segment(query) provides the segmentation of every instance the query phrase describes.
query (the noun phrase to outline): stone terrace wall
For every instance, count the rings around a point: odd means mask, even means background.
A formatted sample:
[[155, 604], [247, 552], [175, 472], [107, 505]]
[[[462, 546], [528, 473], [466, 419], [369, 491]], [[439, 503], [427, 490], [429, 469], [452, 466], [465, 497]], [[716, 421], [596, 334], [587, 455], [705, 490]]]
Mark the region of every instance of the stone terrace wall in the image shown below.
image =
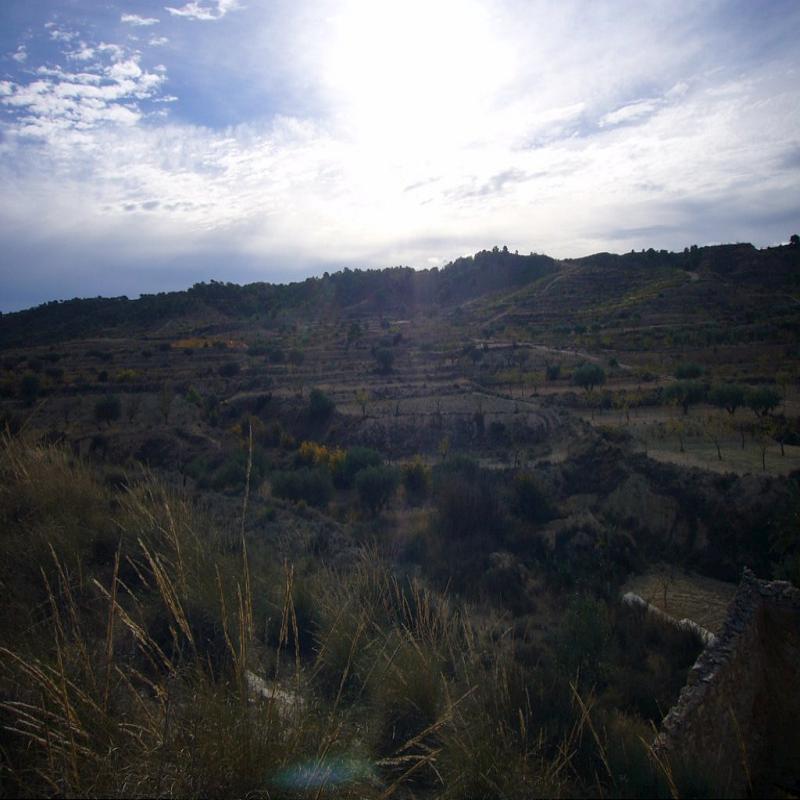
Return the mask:
[[675, 756], [674, 760], [698, 764], [712, 779], [716, 790], [726, 796], [796, 791], [800, 780], [800, 591], [788, 583], [760, 581], [747, 568], [729, 609], [727, 621], [719, 637], [703, 651], [691, 671], [677, 703], [665, 717], [655, 744], [656, 750]]

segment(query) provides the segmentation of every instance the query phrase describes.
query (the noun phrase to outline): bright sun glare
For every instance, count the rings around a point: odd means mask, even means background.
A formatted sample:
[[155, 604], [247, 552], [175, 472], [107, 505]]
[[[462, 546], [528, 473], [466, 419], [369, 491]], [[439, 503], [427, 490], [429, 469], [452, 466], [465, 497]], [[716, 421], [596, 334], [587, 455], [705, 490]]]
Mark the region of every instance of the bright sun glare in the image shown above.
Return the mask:
[[325, 63], [325, 79], [343, 112], [342, 121], [362, 147], [391, 153], [393, 159], [417, 161], [453, 145], [470, 141], [470, 127], [490, 109], [491, 103], [512, 75], [512, 53], [494, 31], [496, 24], [485, 8], [471, 0], [408, 0], [383, 4], [369, 0], [349, 0], [335, 20]]

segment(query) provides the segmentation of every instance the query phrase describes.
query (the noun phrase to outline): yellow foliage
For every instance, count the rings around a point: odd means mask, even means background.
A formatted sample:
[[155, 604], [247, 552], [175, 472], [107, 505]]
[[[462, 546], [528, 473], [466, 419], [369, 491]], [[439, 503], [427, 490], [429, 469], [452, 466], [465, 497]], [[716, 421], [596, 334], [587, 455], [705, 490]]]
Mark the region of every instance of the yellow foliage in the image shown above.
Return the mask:
[[139, 376], [138, 372], [132, 369], [122, 369], [116, 372], [115, 379], [116, 382], [131, 382], [137, 380]]
[[197, 349], [213, 347], [219, 345], [223, 345], [227, 349], [244, 349], [248, 346], [242, 339], [235, 339], [219, 336], [213, 336], [211, 337], [187, 337], [176, 340], [170, 345], [174, 349]]
[[331, 448], [319, 443], [311, 441], [305, 441], [300, 444], [299, 453], [302, 459], [316, 466], [326, 466], [333, 472], [345, 459], [345, 451], [340, 448]]

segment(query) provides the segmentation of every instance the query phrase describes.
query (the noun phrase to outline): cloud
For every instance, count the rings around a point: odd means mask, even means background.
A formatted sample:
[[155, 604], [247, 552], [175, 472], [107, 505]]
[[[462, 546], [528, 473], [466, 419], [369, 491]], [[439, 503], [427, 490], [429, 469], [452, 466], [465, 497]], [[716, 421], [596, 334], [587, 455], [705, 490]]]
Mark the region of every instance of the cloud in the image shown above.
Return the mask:
[[52, 22], [45, 23], [45, 28], [48, 29], [50, 38], [55, 41], [70, 42], [78, 36], [78, 34], [74, 32], [60, 29], [56, 24]]
[[148, 44], [153, 47], [163, 46], [169, 43], [169, 38], [164, 36], [155, 36], [148, 39]]
[[163, 72], [142, 70], [139, 53], [126, 53], [125, 49], [115, 44], [101, 43], [93, 47], [81, 41], [78, 51], [69, 51], [65, 54], [72, 60], [93, 62], [82, 71], [73, 71], [42, 65], [35, 70], [35, 80], [4, 81], [0, 93], [0, 106], [13, 114], [13, 123], [6, 126], [7, 135], [14, 137], [33, 137], [50, 140], [55, 146], [67, 131], [81, 132], [84, 141], [88, 132], [104, 124], [132, 126], [142, 118], [141, 101], [155, 99], [165, 78]]
[[120, 20], [122, 23], [129, 24], [138, 27], [145, 27], [154, 25], [159, 23], [159, 19], [152, 17], [143, 17], [139, 15], [130, 13], [122, 13]]
[[176, 16], [203, 21], [207, 21], [218, 20], [222, 18], [229, 12], [239, 8], [239, 4], [238, 0], [211, 0], [212, 5], [203, 4], [198, 0], [191, 0], [187, 4], [179, 8], [171, 7], [164, 7], [171, 15]]
[[[167, 49], [141, 52], [85, 33], [53, 46], [72, 53], [95, 49], [87, 60], [52, 57], [43, 65], [6, 73], [0, 81], [0, 186], [1, 275], [5, 287], [18, 280], [12, 263], [38, 263], [85, 293], [161, 289], [211, 277], [276, 279], [341, 266], [426, 265], [495, 244], [567, 257], [599, 250], [682, 247], [711, 240], [779, 241], [788, 235], [787, 209], [795, 211], [798, 163], [796, 58], [786, 18], [737, 32], [727, 25], [726, 0], [708, 10], [693, 3], [597, 3], [485, 0], [405, 0], [385, 13], [369, 0], [277, 0], [269, 8], [251, 3], [224, 26], [179, 26]], [[180, 0], [170, 16], [212, 21], [227, 15], [236, 4]], [[63, 292], [44, 280], [42, 292]]]
[[28, 56], [26, 46], [22, 43], [17, 49], [11, 56], [13, 60], [21, 64], [25, 62]]
[[95, 54], [95, 49], [87, 45], [83, 42], [80, 42], [80, 46], [77, 50], [68, 52], [66, 54], [67, 58], [71, 60], [85, 61], [93, 58]]
[[617, 125], [636, 121], [651, 115], [658, 110], [661, 104], [657, 99], [646, 99], [627, 104], [611, 112], [604, 114], [599, 121], [599, 126], [604, 127]]

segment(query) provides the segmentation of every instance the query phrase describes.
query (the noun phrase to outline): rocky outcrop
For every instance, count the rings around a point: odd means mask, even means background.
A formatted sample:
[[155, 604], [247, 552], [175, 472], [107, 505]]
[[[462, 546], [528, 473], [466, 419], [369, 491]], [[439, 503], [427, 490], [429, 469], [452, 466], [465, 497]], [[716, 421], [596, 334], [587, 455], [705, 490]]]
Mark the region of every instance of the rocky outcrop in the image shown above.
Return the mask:
[[703, 651], [691, 671], [677, 703], [665, 717], [655, 743], [655, 752], [670, 756], [673, 763], [696, 764], [712, 779], [716, 790], [723, 796], [774, 795], [778, 792], [795, 796], [800, 786], [800, 603], [800, 591], [787, 582], [759, 580], [745, 568], [739, 588], [730, 606], [726, 623], [719, 637]]

